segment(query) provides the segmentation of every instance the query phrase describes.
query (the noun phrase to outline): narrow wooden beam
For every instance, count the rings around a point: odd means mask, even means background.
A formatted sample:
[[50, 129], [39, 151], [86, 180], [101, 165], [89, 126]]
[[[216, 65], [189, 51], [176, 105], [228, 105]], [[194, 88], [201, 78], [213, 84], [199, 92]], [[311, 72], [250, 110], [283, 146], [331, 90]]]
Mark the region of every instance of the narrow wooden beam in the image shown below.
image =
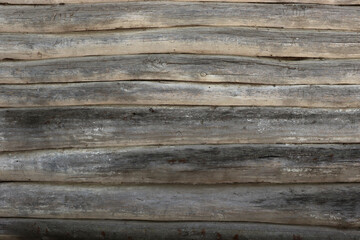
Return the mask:
[[0, 110], [0, 151], [13, 151], [37, 149], [58, 148], [117, 146], [186, 144], [257, 143], [360, 143], [360, 109], [321, 109], [254, 107], [159, 107], [150, 106], [146, 107], [94, 107], [7, 109]]
[[172, 240], [181, 239], [192, 240], [241, 239], [264, 240], [270, 238], [276, 240], [292, 239], [297, 240], [314, 240], [318, 239], [341, 240], [360, 240], [360, 231], [349, 229], [340, 229], [324, 227], [285, 225], [254, 223], [228, 222], [160, 222], [138, 221], [102, 220], [71, 220], [47, 219], [0, 218], [0, 232], [7, 235], [14, 234], [18, 239], [29, 240], [42, 238], [55, 239], [65, 239], [96, 240], [104, 238], [111, 240], [121, 240], [138, 239], [151, 240], [155, 239], [160, 240]]
[[240, 83], [259, 84], [279, 84], [283, 85], [304, 84], [360, 84], [360, 60], [354, 59], [314, 60], [291, 61], [274, 59], [228, 56], [195, 55], [179, 54], [157, 54], [143, 55], [134, 55], [68, 58], [46, 60], [24, 61], [6, 61], [0, 62], [0, 84], [16, 84], [70, 82], [103, 81], [128, 80], [161, 80]]
[[198, 106], [270, 106], [293, 107], [313, 107], [336, 108], [360, 108], [360, 85], [336, 86], [319, 85], [313, 86], [306, 85], [292, 86], [258, 86], [230, 84], [219, 84], [179, 83], [132, 81], [117, 82], [76, 83], [62, 84], [22, 85], [0, 85], [0, 107], [28, 107], [71, 106], [102, 105], [180, 105], [189, 106], [193, 105]]
[[123, 183], [172, 183], [201, 184], [263, 182], [276, 183], [300, 183], [360, 182], [360, 145], [266, 145], [260, 144], [246, 145], [202, 145], [147, 147], [111, 148], [68, 150], [54, 150], [5, 153], [0, 154], [0, 181], [27, 181], [50, 182], [85, 182], [118, 184]]
[[136, 54], [151, 53], [176, 53], [209, 54], [228, 55], [288, 57], [331, 58], [360, 58], [360, 32], [342, 32], [328, 31], [294, 30], [264, 29], [232, 27], [186, 27], [182, 28], [170, 28], [139, 30], [131, 30], [57, 34], [34, 34], [0, 33], [0, 59], [38, 59], [100, 55]]
[[33, 6], [19, 5], [10, 6], [6, 5], [0, 6], [0, 18], [5, 20], [0, 22], [0, 32], [22, 32], [46, 33], [98, 30], [109, 30], [123, 28], [144, 28], [190, 26], [232, 26], [288, 28], [309, 29], [326, 29], [356, 31], [360, 31], [360, 6], [347, 6], [300, 4], [276, 4], [207, 2], [209, 3], [161, 2], [154, 1], [150, 2], [133, 2], [86, 4], [54, 5]]
[[293, 185], [205, 185], [133, 185], [127, 186], [63, 185], [26, 183], [0, 183], [0, 217], [64, 218], [81, 219], [112, 219], [166, 221], [237, 221], [307, 225], [317, 225], [358, 228], [360, 224], [359, 200], [360, 194], [359, 184]]

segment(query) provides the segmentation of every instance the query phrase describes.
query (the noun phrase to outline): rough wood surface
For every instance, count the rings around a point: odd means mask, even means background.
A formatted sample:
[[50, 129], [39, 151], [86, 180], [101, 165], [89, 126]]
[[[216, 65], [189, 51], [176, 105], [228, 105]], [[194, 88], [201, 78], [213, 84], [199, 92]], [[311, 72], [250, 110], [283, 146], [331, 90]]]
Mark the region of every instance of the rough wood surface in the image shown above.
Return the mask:
[[262, 240], [266, 240], [270, 239], [277, 240], [317, 240], [321, 239], [334, 240], [360, 240], [360, 231], [349, 229], [340, 229], [325, 227], [297, 226], [293, 225], [281, 225], [257, 223], [225, 222], [160, 222], [138, 221], [104, 220], [70, 220], [46, 219], [0, 218], [0, 233], [9, 235], [12, 234], [16, 236], [20, 239], [29, 240], [43, 238], [50, 239], [70, 239], [93, 240], [105, 239], [114, 240], [144, 239], [145, 240], [173, 240], [177, 239], [198, 240], [206, 240], [229, 239], [237, 240], [241, 239]]
[[96, 149], [31, 151], [0, 154], [0, 181], [32, 181], [61, 182], [126, 183], [174, 183], [199, 184], [262, 182], [279, 183], [294, 183], [301, 182], [305, 183], [352, 182], [360, 182], [360, 145], [268, 145], [256, 144], [254, 145], [201, 145], [149, 147], [115, 148]]
[[214, 84], [171, 82], [122, 81], [123, 82], [117, 82], [76, 83], [60, 84], [24, 85], [0, 85], [0, 107], [78, 106], [95, 105], [163, 105], [206, 106], [268, 106], [303, 107], [344, 108], [360, 108], [360, 85], [337, 86], [319, 85], [313, 86], [309, 85], [287, 86], [265, 86], [229, 84]]
[[143, 28], [189, 26], [238, 26], [313, 29], [328, 29], [356, 31], [360, 30], [360, 6], [347, 6], [300, 4], [269, 4], [247, 3], [210, 3], [160, 2], [123, 2], [120, 3], [84, 4], [29, 6], [0, 6], [0, 32], [64, 32], [98, 30], [109, 30], [123, 28]]
[[354, 59], [312, 60], [292, 61], [272, 59], [229, 56], [192, 55], [180, 54], [152, 54], [150, 55], [132, 55], [89, 57], [70, 58], [28, 61], [6, 61], [0, 62], [0, 83], [5, 84], [49, 83], [62, 82], [103, 81], [126, 80], [165, 80], [211, 82], [225, 82], [259, 84], [354, 84], [360, 84], [360, 60]]
[[233, 27], [186, 27], [182, 28], [169, 28], [138, 30], [127, 30], [92, 32], [85, 32], [62, 34], [34, 34], [0, 33], [0, 59], [37, 59], [99, 55], [136, 54], [147, 53], [180, 53], [203, 54], [214, 54], [256, 56], [331, 58], [360, 58], [360, 32], [342, 32], [328, 31], [294, 30], [264, 29]]
[[[360, 0], [171, 0], [174, 1], [189, 2], [198, 1], [213, 2], [211, 1], [218, 2], [218, 1], [225, 2], [250, 2], [257, 3], [255, 2], [276, 3], [308, 3], [325, 4], [348, 5], [360, 5]], [[66, 3], [64, 4], [71, 3], [97, 3], [122, 2], [126, 2], [129, 0], [0, 0], [0, 3], [13, 4], [61, 4]], [[136, 1], [145, 1], [143, 0], [133, 0]]]
[[183, 144], [255, 143], [360, 143], [360, 109], [317, 109], [258, 107], [159, 107], [150, 106], [146, 107], [72, 107], [62, 108], [4, 109], [0, 110], [0, 151], [11, 151], [54, 148], [116, 146]]
[[136, 185], [124, 186], [66, 185], [23, 183], [0, 183], [0, 217], [65, 218], [96, 219], [148, 220], [157, 221], [231, 221], [264, 222], [306, 225], [319, 225], [356, 228], [360, 226], [360, 191], [359, 184], [291, 185], [192, 185], [152, 185], [148, 186]]

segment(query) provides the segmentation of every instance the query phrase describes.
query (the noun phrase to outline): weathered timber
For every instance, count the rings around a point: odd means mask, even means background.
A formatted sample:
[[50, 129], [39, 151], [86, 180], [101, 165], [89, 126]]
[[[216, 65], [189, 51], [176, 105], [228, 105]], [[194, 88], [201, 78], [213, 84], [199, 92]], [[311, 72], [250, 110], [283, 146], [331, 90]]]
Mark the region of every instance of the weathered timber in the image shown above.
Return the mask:
[[360, 240], [360, 231], [351, 229], [340, 229], [324, 227], [286, 225], [281, 225], [258, 223], [224, 222], [160, 222], [138, 221], [104, 220], [87, 220], [33, 219], [11, 218], [0, 218], [0, 232], [4, 235], [11, 235], [15, 236], [19, 239], [29, 240], [43, 238], [50, 239], [67, 239], [96, 240], [104, 238], [111, 240], [121, 240], [138, 239], [151, 240], [155, 239], [160, 240], [174, 240], [178, 239], [199, 240], [234, 239], [269, 240], [267, 239], [280, 240], [287, 240], [291, 239], [298, 240], [316, 240], [320, 239], [337, 240]]
[[205, 106], [274, 106], [297, 107], [352, 108], [360, 108], [360, 85], [339, 85], [335, 86], [323, 85], [271, 86], [246, 85], [230, 84], [214, 84], [171, 82], [122, 81], [117, 82], [73, 83], [64, 84], [20, 85], [0, 85], [0, 107], [78, 106], [85, 105], [186, 105]]
[[66, 82], [132, 80], [164, 80], [210, 82], [224, 82], [258, 84], [283, 84], [287, 85], [298, 84], [360, 84], [360, 60], [354, 59], [314, 60], [290, 61], [273, 59], [230, 56], [191, 55], [180, 54], [153, 54], [149, 55], [131, 55], [88, 57], [27, 61], [6, 61], [0, 62], [0, 84], [9, 84], [47, 83]]
[[360, 191], [359, 184], [291, 185], [155, 185], [124, 185], [120, 186], [88, 185], [66, 185], [26, 183], [0, 183], [0, 217], [65, 218], [92, 219], [147, 220], [158, 221], [233, 221], [264, 222], [305, 225], [317, 225], [358, 228], [360, 224]]
[[145, 53], [177, 53], [210, 54], [257, 56], [330, 58], [360, 58], [360, 32], [345, 32], [327, 31], [264, 29], [233, 27], [184, 27], [182, 28], [169, 28], [138, 30], [126, 30], [91, 32], [66, 33], [62, 34], [34, 34], [0, 33], [0, 59], [38, 59], [97, 55], [140, 54]]
[[[257, 3], [255, 2], [277, 3], [308, 3], [325, 4], [348, 5], [360, 5], [360, 0], [174, 0], [172, 1], [191, 2], [203, 2], [201, 1], [210, 2], [250, 2]], [[0, 3], [13, 4], [61, 4], [66, 3], [64, 4], [71, 3], [94, 3], [125, 2], [129, 0], [0, 0]], [[143, 0], [133, 0], [136, 1], [145, 1]]]
[[347, 6], [300, 4], [269, 4], [247, 3], [211, 3], [159, 2], [133, 2], [86, 4], [54, 5], [45, 5], [36, 7], [23, 5], [10, 6], [6, 5], [0, 6], [0, 32], [65, 32], [95, 30], [109, 30], [123, 28], [143, 28], [189, 26], [235, 26], [316, 29], [328, 29], [356, 31], [360, 30], [360, 6]]
[[146, 107], [99, 107], [35, 108], [4, 109], [0, 110], [0, 151], [11, 151], [54, 148], [118, 146], [184, 144], [257, 143], [360, 143], [360, 109], [323, 109], [256, 107], [161, 107], [150, 106]]
[[56, 150], [4, 153], [0, 154], [0, 181], [78, 182], [109, 183], [115, 184], [122, 183], [174, 183], [199, 184], [264, 182], [277, 183], [299, 183], [360, 182], [360, 145], [265, 145], [259, 144], [247, 145], [199, 145], [177, 146], [85, 149], [73, 150]]

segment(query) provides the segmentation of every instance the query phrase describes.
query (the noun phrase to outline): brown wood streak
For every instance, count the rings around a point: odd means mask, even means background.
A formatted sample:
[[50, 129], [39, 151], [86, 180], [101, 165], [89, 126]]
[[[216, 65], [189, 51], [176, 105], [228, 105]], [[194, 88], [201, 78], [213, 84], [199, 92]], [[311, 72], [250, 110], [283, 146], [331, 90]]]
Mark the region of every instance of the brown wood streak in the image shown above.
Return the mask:
[[170, 183], [203, 184], [260, 182], [281, 183], [300, 183], [360, 182], [360, 145], [281, 145], [245, 144], [243, 145], [199, 145], [177, 146], [148, 147], [108, 148], [32, 151], [4, 153], [0, 154], [0, 181], [28, 181], [51, 182], [78, 182], [111, 183], [115, 184], [124, 183]]
[[54, 148], [116, 146], [187, 144], [256, 143], [360, 143], [360, 124], [358, 120], [360, 116], [360, 109], [320, 109], [257, 107], [161, 107], [150, 106], [146, 107], [93, 107], [10, 109], [0, 109], [0, 151], [9, 151]]
[[289, 30], [231, 27], [185, 27], [183, 28], [168, 28], [141, 30], [133, 30], [90, 32], [62, 34], [34, 34], [0, 33], [0, 59], [38, 59], [101, 55], [141, 54], [146, 53], [182, 53], [228, 55], [290, 57], [333, 58], [360, 58], [360, 32], [346, 32], [299, 30]]
[[155, 2], [130, 2], [87, 4], [53, 5], [45, 5], [36, 7], [23, 5], [10, 6], [10, 5], [0, 6], [0, 19], [4, 19], [0, 24], [0, 32], [64, 32], [98, 30], [107, 30], [123, 28], [144, 28], [190, 26], [236, 26], [261, 27], [312, 29], [327, 29], [356, 31], [360, 30], [360, 6], [315, 5], [311, 4], [270, 4], [248, 3], [233, 3], [209, 2], [205, 4], [193, 2]]
[[3, 231], [6, 235], [13, 234], [19, 238], [9, 238], [10, 239], [22, 239], [27, 240], [38, 239], [41, 237], [51, 239], [63, 239], [96, 240], [100, 238], [105, 238], [111, 240], [121, 240], [138, 239], [151, 240], [155, 239], [160, 240], [174, 240], [178, 239], [195, 240], [207, 240], [220, 239], [241, 239], [264, 240], [270, 238], [276, 240], [293, 239], [297, 240], [302, 239], [356, 240], [360, 240], [360, 231], [349, 229], [339, 229], [326, 227], [283, 225], [255, 223], [227, 222], [160, 222], [138, 221], [102, 220], [79, 220], [57, 219], [33, 219], [11, 218], [0, 218], [0, 232]]
[[0, 183], [0, 217], [66, 218], [89, 219], [112, 219], [166, 221], [231, 221], [264, 222], [305, 225], [315, 225], [352, 227], [356, 228], [360, 226], [359, 203], [360, 189], [358, 184], [296, 185], [208, 185], [153, 185], [149, 186], [139, 185], [122, 186], [70, 185], [40, 184], [32, 183]]

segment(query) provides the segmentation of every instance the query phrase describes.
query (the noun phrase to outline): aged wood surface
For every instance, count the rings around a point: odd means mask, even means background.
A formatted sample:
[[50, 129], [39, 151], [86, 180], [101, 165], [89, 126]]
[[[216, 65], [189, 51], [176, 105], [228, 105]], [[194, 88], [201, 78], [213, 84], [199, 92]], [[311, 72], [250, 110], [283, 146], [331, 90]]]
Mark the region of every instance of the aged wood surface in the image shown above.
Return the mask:
[[[254, 3], [258, 2], [271, 3], [308, 3], [325, 4], [348, 5], [360, 5], [360, 0], [173, 0], [171, 1], [192, 2], [200, 2], [204, 1], [207, 2], [250, 2]], [[0, 0], [0, 3], [13, 4], [61, 4], [66, 3], [64, 4], [71, 3], [95, 3], [122, 2], [126, 2], [129, 0]], [[145, 1], [143, 0], [133, 0], [136, 1]]]
[[270, 239], [279, 240], [299, 239], [304, 240], [317, 240], [321, 239], [334, 240], [360, 240], [360, 231], [351, 229], [340, 229], [325, 227], [299, 226], [291, 225], [281, 225], [258, 223], [224, 222], [160, 222], [138, 221], [104, 220], [76, 220], [44, 219], [0, 218], [0, 233], [9, 235], [12, 234], [21, 239], [29, 240], [42, 238], [51, 239], [70, 239], [93, 240], [103, 239], [118, 240], [140, 239], [151, 240], [155, 239], [160, 240], [173, 240], [177, 239], [200, 240], [207, 240], [230, 239], [237, 240], [241, 239], [262, 240], [266, 240]]
[[358, 184], [294, 185], [189, 185], [124, 185], [120, 186], [88, 185], [63, 185], [32, 183], [0, 183], [0, 217], [64, 218], [97, 219], [150, 220], [155, 221], [233, 221], [262, 222], [307, 225], [318, 225], [359, 228], [360, 224], [360, 189]]
[[64, 32], [98, 30], [107, 30], [123, 28], [142, 28], [188, 26], [237, 26], [262, 27], [313, 29], [328, 29], [356, 31], [360, 29], [360, 6], [346, 6], [299, 4], [269, 4], [247, 3], [210, 3], [160, 2], [133, 2], [90, 4], [50, 5], [36, 6], [0, 6], [0, 28], [0, 32]]
[[37, 59], [99, 55], [136, 54], [147, 53], [181, 53], [204, 54], [214, 54], [255, 56], [333, 58], [360, 58], [360, 32], [347, 32], [300, 30], [290, 30], [232, 27], [185, 27], [183, 28], [169, 28], [138, 30], [126, 30], [91, 32], [85, 32], [61, 34], [34, 34], [0, 33], [0, 59]]
[[184, 144], [254, 143], [360, 143], [360, 109], [317, 109], [262, 107], [161, 107], [149, 106], [147, 107], [93, 107], [39, 108], [26, 109], [22, 108], [4, 109], [0, 110], [0, 151], [9, 151], [54, 148], [149, 145]]
[[287, 85], [298, 84], [360, 84], [360, 61], [355, 59], [311, 60], [292, 61], [262, 58], [256, 58], [232, 56], [223, 56], [175, 54], [159, 54], [143, 55], [131, 55], [88, 57], [27, 61], [6, 61], [0, 62], [0, 84], [21, 84], [67, 82], [98, 81], [131, 80], [164, 80], [210, 82], [225, 82], [259, 84], [283, 84]]
[[114, 105], [164, 105], [207, 106], [274, 106], [297, 107], [352, 108], [360, 108], [360, 85], [335, 86], [323, 85], [269, 86], [226, 84], [211, 84], [197, 83], [142, 81], [123, 81], [121, 82], [104, 82], [84, 83], [20, 85], [0, 85], [0, 107], [24, 107], [57, 106]]
[[294, 183], [301, 182], [305, 183], [354, 182], [360, 182], [360, 145], [264, 145], [260, 144], [246, 145], [199, 145], [177, 146], [85, 149], [73, 150], [55, 150], [6, 153], [0, 154], [0, 181], [30, 181], [61, 182], [126, 183], [175, 183], [200, 184], [262, 182], [279, 183]]

